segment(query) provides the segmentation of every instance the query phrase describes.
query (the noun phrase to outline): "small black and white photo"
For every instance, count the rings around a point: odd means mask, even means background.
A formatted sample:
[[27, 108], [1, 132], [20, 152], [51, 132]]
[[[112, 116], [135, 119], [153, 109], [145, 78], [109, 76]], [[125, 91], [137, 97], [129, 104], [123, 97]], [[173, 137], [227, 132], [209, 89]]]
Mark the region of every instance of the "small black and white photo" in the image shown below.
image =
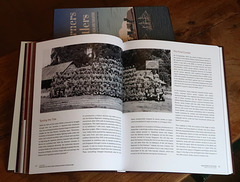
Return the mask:
[[52, 48], [50, 55], [46, 59], [42, 69], [41, 100], [41, 105], [40, 109], [41, 113], [73, 109], [92, 108], [102, 108], [122, 110], [122, 78], [123, 69], [121, 55], [122, 51], [120, 47], [114, 45], [102, 43], [86, 43], [84, 44], [79, 44]]
[[171, 51], [163, 49], [135, 49], [131, 50], [124, 51], [122, 56], [123, 62], [123, 112], [168, 112], [166, 113], [172, 112], [172, 100], [171, 77]]

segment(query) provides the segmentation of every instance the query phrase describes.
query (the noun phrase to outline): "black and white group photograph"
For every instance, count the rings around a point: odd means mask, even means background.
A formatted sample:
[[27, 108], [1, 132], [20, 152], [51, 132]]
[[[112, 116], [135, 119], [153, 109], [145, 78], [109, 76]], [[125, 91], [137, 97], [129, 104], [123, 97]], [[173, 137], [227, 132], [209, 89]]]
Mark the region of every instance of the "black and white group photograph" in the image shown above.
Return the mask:
[[162, 49], [134, 49], [123, 52], [122, 56], [124, 69], [123, 72], [123, 112], [172, 112], [172, 100], [171, 77], [171, 51]]
[[90, 43], [86, 44], [79, 44], [61, 47], [52, 48], [51, 54], [48, 58], [50, 63], [42, 68], [41, 102], [41, 108], [40, 106], [41, 113], [73, 109], [92, 108], [102, 108], [122, 110], [122, 85], [123, 69], [121, 55], [121, 48], [115, 45], [100, 43]]

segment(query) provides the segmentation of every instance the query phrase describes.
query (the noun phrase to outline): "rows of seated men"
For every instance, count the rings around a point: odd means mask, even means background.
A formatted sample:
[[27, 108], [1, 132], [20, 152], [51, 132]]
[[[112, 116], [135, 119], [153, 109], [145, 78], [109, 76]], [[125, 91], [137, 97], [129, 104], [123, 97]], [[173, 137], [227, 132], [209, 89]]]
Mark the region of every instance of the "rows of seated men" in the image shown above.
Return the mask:
[[157, 95], [162, 94], [163, 90], [161, 86], [160, 80], [158, 76], [159, 75], [154, 74], [153, 76], [152, 72], [142, 71], [136, 71], [133, 69], [131, 69], [127, 71], [124, 70], [123, 84], [123, 101], [143, 100], [146, 100]]
[[82, 67], [76, 69], [69, 72], [65, 71], [64, 73], [61, 72], [56, 74], [53, 78], [51, 83], [50, 96], [51, 98], [58, 97], [68, 97], [84, 95], [106, 95], [114, 97], [121, 98], [122, 96], [122, 69], [121, 62], [116, 61], [111, 59], [112, 60], [107, 60], [95, 61], [89, 65], [82, 65]]

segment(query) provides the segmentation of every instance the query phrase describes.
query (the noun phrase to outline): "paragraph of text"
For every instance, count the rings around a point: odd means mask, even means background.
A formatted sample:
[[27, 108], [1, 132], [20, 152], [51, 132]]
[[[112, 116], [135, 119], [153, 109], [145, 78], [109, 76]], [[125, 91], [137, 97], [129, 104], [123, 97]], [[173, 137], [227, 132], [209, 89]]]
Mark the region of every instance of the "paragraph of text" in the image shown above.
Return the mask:
[[38, 156], [45, 156], [54, 155], [65, 154], [71, 151], [78, 151], [79, 149], [80, 136], [79, 121], [68, 121], [66, 122], [62, 121], [64, 122], [45, 123], [41, 123], [39, 127], [39, 131], [38, 152]]
[[121, 118], [119, 117], [114, 116], [110, 115], [84, 115], [83, 118], [83, 128], [82, 132], [83, 148], [83, 153], [121, 153]]

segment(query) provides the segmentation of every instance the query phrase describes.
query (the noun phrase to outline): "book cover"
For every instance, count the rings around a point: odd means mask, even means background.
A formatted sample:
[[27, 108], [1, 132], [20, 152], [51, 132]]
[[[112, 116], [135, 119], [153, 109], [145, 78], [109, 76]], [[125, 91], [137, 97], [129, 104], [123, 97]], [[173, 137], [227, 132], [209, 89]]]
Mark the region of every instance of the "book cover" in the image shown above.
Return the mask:
[[54, 15], [54, 37], [58, 38], [66, 36], [78, 35], [82, 34], [97, 33], [114, 35], [120, 37], [124, 41], [140, 39], [153, 39], [170, 40], [174, 40], [174, 34], [168, 9], [167, 7], [115, 7], [113, 8], [86, 8], [64, 9], [56, 9]]

